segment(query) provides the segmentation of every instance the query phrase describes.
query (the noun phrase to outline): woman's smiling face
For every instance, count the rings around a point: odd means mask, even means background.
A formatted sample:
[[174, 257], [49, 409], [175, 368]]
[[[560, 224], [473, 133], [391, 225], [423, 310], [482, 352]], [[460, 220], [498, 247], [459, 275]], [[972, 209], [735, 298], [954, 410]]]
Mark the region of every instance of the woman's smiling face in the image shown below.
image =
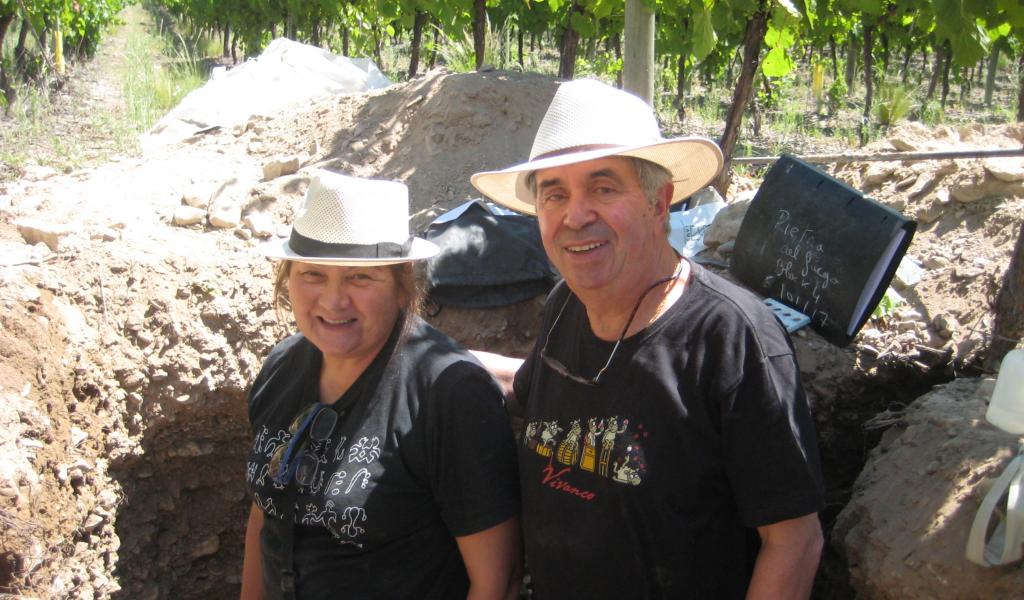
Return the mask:
[[292, 264], [288, 278], [288, 294], [296, 324], [305, 337], [323, 353], [326, 361], [354, 361], [369, 364], [385, 344], [407, 300], [390, 266], [371, 267], [329, 266], [297, 261]]

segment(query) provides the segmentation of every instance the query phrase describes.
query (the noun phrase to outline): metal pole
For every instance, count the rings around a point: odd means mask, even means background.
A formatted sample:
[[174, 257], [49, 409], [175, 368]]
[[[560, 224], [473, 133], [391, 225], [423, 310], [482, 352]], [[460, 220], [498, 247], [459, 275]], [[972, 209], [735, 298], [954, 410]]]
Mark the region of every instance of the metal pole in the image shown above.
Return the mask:
[[[854, 162], [887, 161], [914, 161], [1001, 157], [1017, 157], [1024, 156], [1024, 148], [1016, 149], [999, 149], [977, 150], [921, 152], [904, 152], [873, 154], [849, 154], [813, 155], [795, 156], [804, 162], [820, 164], [827, 163], [833, 163], [844, 164]], [[732, 157], [732, 164], [773, 164], [779, 157]]]

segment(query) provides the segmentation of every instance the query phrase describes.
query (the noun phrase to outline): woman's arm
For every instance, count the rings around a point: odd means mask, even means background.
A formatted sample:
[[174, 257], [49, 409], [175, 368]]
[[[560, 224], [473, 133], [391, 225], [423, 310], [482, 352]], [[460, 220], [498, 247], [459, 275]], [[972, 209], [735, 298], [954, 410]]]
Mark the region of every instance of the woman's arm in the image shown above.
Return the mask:
[[506, 408], [510, 414], [520, 416], [522, 411], [517, 402], [513, 389], [513, 383], [516, 373], [523, 364], [525, 360], [484, 351], [470, 349], [470, 353], [474, 355], [498, 382], [506, 398]]
[[241, 600], [262, 600], [264, 596], [260, 542], [260, 538], [264, 517], [261, 509], [254, 502], [251, 507], [246, 530], [242, 579]]
[[522, 575], [521, 536], [518, 517], [513, 517], [497, 525], [476, 533], [456, 538], [459, 550], [465, 564], [470, 581], [470, 588], [466, 600], [513, 600], [518, 598]]

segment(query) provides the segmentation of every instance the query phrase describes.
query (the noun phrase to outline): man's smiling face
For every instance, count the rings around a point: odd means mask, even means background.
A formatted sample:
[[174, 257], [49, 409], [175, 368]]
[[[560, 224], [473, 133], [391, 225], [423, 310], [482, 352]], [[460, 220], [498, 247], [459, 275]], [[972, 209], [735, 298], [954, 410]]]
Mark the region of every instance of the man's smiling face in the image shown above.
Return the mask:
[[649, 283], [650, 275], [646, 270], [657, 267], [656, 259], [660, 241], [664, 241], [664, 223], [667, 218], [668, 200], [651, 203], [645, 196], [632, 159], [615, 156], [541, 170], [535, 172], [537, 216], [543, 244], [550, 260], [576, 293], [586, 290], [632, 293], [635, 287], [638, 293]]

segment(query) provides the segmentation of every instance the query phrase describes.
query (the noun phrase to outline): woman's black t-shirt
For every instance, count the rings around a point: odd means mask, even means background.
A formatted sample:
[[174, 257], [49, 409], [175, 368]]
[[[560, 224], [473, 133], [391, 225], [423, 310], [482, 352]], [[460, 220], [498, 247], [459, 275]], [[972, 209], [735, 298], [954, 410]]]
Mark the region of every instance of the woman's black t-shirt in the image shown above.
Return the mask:
[[[306, 444], [319, 462], [311, 485], [295, 489], [294, 562], [297, 598], [464, 598], [469, 582], [454, 538], [479, 532], [518, 514], [519, 503], [514, 442], [500, 392], [493, 380], [465, 349], [417, 318], [409, 333], [400, 339], [397, 327], [383, 350], [357, 381], [333, 406], [342, 415], [328, 440]], [[299, 333], [281, 342], [272, 350], [255, 381], [250, 396], [250, 418], [254, 439], [248, 457], [246, 477], [248, 493], [265, 514], [261, 543], [265, 589], [271, 598], [279, 594], [286, 490], [271, 479], [268, 465], [277, 448], [290, 442], [289, 426], [300, 411], [317, 401], [316, 388], [323, 355]]]

